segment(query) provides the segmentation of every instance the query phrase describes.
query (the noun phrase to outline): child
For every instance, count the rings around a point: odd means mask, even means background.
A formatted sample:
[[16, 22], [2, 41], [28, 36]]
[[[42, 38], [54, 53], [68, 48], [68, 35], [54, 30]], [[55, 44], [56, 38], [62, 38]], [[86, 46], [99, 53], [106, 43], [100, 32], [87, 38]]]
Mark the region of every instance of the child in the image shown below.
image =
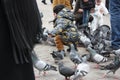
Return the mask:
[[90, 15], [90, 10], [95, 7], [95, 0], [80, 0], [81, 11], [82, 9], [83, 11], [83, 20], [82, 23], [85, 24], [83, 25], [87, 27], [88, 25], [88, 23]]
[[95, 0], [96, 4], [94, 9], [91, 9], [91, 14], [93, 17], [94, 18], [90, 26], [91, 32], [92, 34], [99, 26], [103, 25], [103, 15], [107, 15], [108, 13], [108, 11], [104, 4], [103, 4], [101, 0]]
[[74, 16], [72, 12], [71, 13], [70, 9], [67, 8], [63, 5], [58, 5], [54, 7], [53, 10], [55, 18], [54, 23], [54, 28], [51, 32], [50, 34], [51, 36], [55, 36], [55, 43], [58, 50], [57, 52], [62, 55], [62, 60], [64, 56], [64, 45], [69, 45], [71, 43], [75, 44], [77, 43], [79, 39], [79, 35], [78, 34], [77, 29], [73, 22]]

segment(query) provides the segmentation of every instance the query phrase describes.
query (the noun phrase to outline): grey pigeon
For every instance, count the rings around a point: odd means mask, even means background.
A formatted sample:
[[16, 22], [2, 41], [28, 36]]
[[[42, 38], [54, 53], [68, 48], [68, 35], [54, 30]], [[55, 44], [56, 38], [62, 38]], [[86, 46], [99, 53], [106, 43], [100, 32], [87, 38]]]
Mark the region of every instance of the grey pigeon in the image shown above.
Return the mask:
[[90, 69], [90, 67], [87, 63], [88, 57], [90, 55], [84, 55], [86, 56], [82, 56], [82, 63], [78, 64], [77, 68], [76, 68], [73, 80], [78, 80], [85, 76], [89, 73]]
[[70, 44], [70, 59], [74, 64], [78, 64], [82, 62], [82, 60], [75, 48], [73, 44]]
[[92, 60], [97, 63], [106, 62], [108, 59], [105, 57], [97, 53], [95, 50], [88, 46], [87, 49], [90, 54]]
[[31, 57], [32, 57], [33, 64], [36, 69], [40, 71], [47, 71], [52, 70], [57, 71], [57, 68], [56, 67], [46, 63], [43, 61], [38, 59], [37, 55], [36, 55], [35, 51], [32, 51]]
[[91, 42], [89, 38], [83, 33], [79, 31], [80, 39], [80, 40], [84, 45], [86, 47], [91, 44]]
[[52, 51], [54, 52], [50, 53], [55, 61], [60, 60], [62, 60], [64, 57], [64, 53], [65, 55], [64, 51], [59, 51], [61, 52], [57, 51]]
[[107, 72], [107, 74], [111, 72], [113, 72], [114, 75], [115, 73], [119, 68], [120, 67], [120, 63], [119, 56], [115, 56], [114, 61], [111, 63], [107, 65], [101, 65], [100, 68], [102, 70], [109, 70], [109, 72]]
[[64, 62], [59, 62], [58, 65], [59, 73], [65, 77], [65, 80], [70, 80], [70, 78], [73, 74], [74, 76], [75, 70], [69, 67], [64, 66], [63, 63]]
[[120, 49], [116, 50], [113, 50], [112, 53], [116, 55], [120, 56]]
[[44, 28], [42, 29], [43, 31], [43, 35], [42, 40], [43, 42], [47, 42], [49, 45], [54, 46], [55, 46], [54, 38], [49, 36], [50, 32], [48, 29]]

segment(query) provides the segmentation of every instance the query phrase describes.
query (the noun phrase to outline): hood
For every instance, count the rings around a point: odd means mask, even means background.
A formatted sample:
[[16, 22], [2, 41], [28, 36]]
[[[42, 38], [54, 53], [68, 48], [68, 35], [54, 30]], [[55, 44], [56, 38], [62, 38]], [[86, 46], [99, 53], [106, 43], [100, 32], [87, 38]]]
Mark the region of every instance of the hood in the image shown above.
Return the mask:
[[71, 12], [71, 10], [67, 8], [64, 8], [58, 13], [57, 18], [65, 18], [73, 21], [75, 19], [74, 16], [73, 12]]

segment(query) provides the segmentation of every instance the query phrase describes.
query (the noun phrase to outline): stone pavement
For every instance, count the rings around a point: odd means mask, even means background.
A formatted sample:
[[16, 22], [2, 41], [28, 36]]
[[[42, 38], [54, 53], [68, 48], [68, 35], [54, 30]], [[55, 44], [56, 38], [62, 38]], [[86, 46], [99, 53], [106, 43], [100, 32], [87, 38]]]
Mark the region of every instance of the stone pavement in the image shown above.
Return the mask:
[[[51, 55], [49, 54], [54, 50], [55, 50], [57, 49], [53, 46], [51, 46], [43, 44], [38, 44], [35, 46], [35, 50], [39, 58], [40, 59], [46, 62], [47, 63], [51, 64], [57, 67], [57, 65], [55, 64], [53, 59]], [[41, 12], [43, 12], [44, 17], [42, 19], [43, 23], [43, 27], [47, 27], [46, 28], [51, 30], [53, 28], [52, 25], [53, 27], [52, 23], [47, 23], [52, 20], [53, 20], [52, 6], [49, 0], [45, 0], [47, 1], [47, 5], [43, 5], [45, 4], [41, 3], [41, 0], [36, 0], [38, 4], [38, 6]], [[106, 71], [98, 70], [100, 69], [96, 69], [92, 68], [97, 64], [90, 62], [87, 63], [89, 64], [91, 68], [89, 74], [82, 79], [85, 80], [120, 80], [120, 79], [114, 79], [113, 74], [109, 74], [109, 76], [108, 77], [104, 79], [100, 79]], [[54, 72], [56, 71], [48, 71], [46, 75], [44, 76], [43, 77], [43, 73], [42, 71], [39, 75], [39, 71], [34, 68], [36, 79], [37, 80], [64, 80], [64, 77], [60, 75], [58, 71]], [[72, 62], [70, 61], [69, 56], [68, 54], [67, 57], [64, 58], [63, 62], [64, 62], [66, 66], [72, 67], [74, 66]], [[86, 48], [80, 47], [78, 48], [79, 50], [80, 55], [83, 54], [89, 53], [84, 49]], [[107, 17], [105, 17], [105, 24], [109, 24], [109, 18]], [[116, 76], [120, 78], [119, 74], [120, 72], [120, 70], [118, 70], [115, 75]], [[105, 62], [104, 64], [106, 64]]]

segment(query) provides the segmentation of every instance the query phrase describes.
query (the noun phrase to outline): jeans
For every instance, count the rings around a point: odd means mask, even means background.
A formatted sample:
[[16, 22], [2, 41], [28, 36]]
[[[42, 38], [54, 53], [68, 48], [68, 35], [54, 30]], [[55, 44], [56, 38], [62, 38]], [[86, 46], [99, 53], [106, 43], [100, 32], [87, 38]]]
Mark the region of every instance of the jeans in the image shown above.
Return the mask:
[[112, 48], [115, 49], [119, 49], [120, 47], [120, 0], [110, 0], [110, 13], [111, 17], [110, 15], [111, 23], [111, 32], [112, 30], [111, 39], [112, 43], [110, 44], [112, 44]]
[[84, 9], [83, 12], [83, 23], [84, 25], [88, 25], [89, 18], [90, 14], [90, 10]]

